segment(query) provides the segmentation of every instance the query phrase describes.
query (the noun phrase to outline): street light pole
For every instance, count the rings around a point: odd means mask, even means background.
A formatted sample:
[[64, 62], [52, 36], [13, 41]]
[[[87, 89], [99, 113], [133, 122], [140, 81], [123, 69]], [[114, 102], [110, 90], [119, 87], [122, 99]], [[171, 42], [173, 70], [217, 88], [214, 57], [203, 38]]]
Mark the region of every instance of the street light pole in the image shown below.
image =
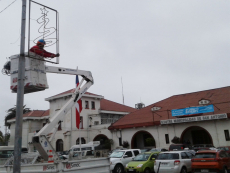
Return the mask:
[[18, 78], [17, 93], [16, 112], [15, 132], [14, 151], [14, 156], [13, 173], [20, 173], [21, 171], [21, 156], [22, 136], [22, 125], [23, 113], [24, 93], [24, 88], [25, 68], [25, 40], [26, 20], [26, 0], [22, 0], [22, 11], [21, 30], [21, 37], [20, 50], [20, 54], [18, 66]]

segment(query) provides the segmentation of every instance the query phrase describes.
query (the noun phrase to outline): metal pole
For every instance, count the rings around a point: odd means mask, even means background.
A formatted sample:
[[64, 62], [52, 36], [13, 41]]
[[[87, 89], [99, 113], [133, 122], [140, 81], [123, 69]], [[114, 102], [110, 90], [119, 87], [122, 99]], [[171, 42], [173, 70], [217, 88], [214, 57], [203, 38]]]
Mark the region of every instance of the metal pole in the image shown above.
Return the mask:
[[14, 156], [13, 173], [20, 173], [21, 171], [21, 156], [22, 136], [22, 124], [23, 112], [24, 92], [24, 86], [25, 66], [25, 53], [24, 55], [25, 49], [25, 44], [26, 16], [26, 0], [22, 0], [22, 11], [21, 30], [21, 37], [20, 50], [20, 54], [18, 66], [18, 84], [17, 93], [16, 112], [15, 132], [14, 152]]

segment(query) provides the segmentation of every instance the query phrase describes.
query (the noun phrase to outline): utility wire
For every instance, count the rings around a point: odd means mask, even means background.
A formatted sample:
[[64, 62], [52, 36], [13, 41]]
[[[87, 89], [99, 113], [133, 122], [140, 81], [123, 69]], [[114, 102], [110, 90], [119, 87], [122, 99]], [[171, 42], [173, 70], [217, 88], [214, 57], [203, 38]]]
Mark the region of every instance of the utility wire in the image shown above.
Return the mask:
[[6, 8], [1, 11], [0, 12], [1, 13], [7, 9], [9, 7], [15, 2], [18, 0], [14, 0], [11, 4], [9, 4]]

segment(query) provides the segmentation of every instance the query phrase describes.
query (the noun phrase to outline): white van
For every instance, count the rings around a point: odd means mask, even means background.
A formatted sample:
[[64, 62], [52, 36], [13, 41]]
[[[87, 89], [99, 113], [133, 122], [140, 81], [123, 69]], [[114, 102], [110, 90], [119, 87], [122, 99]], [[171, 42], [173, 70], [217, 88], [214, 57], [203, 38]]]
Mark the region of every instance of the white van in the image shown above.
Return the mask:
[[88, 153], [90, 152], [93, 156], [95, 148], [96, 147], [100, 145], [100, 141], [92, 141], [86, 144], [77, 145], [73, 145], [68, 152], [68, 155], [62, 155], [64, 159], [68, 159], [74, 157], [75, 157], [76, 153], [78, 156], [79, 152], [80, 151], [85, 151], [87, 152], [82, 152], [82, 156], [84, 156], [84, 153]]
[[[7, 160], [12, 156], [13, 156], [14, 148], [14, 146], [0, 146], [0, 165], [4, 165]], [[27, 147], [22, 146], [21, 153], [26, 153], [28, 152]]]
[[94, 148], [100, 145], [100, 141], [92, 141], [86, 144], [77, 145], [73, 145], [70, 149], [69, 152], [72, 151], [80, 151], [80, 147], [82, 151], [84, 150], [88, 150], [92, 151], [90, 150], [94, 151], [96, 149]]
[[[14, 151], [14, 146], [0, 146], [0, 158], [8, 158], [12, 156]], [[24, 153], [28, 153], [28, 151], [27, 147], [22, 146], [21, 152]]]

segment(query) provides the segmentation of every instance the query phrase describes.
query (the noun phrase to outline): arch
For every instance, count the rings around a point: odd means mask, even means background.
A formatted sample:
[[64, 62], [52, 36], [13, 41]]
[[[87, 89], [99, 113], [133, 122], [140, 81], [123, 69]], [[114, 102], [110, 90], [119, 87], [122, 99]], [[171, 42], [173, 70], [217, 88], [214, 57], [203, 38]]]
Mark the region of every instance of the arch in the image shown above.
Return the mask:
[[[137, 148], [141, 148], [139, 149], [146, 148], [152, 148], [156, 146], [156, 143], [154, 138], [151, 133], [150, 133], [147, 131], [142, 130], [137, 132], [133, 135], [133, 136], [131, 140], [131, 147], [132, 149]], [[149, 139], [147, 138], [153, 139], [148, 142], [147, 143], [146, 139]], [[137, 141], [138, 139], [138, 143]]]
[[[82, 137], [81, 138], [81, 144], [86, 144], [86, 140]], [[79, 139], [80, 141], [80, 139], [79, 137], [76, 141], [76, 145], [79, 145], [80, 143]]]
[[100, 141], [100, 145], [97, 147], [95, 148], [100, 149], [107, 149], [111, 150], [111, 145], [109, 143], [109, 139], [106, 135], [100, 134], [96, 136], [95, 136], [93, 140], [94, 141]]
[[191, 127], [187, 127], [182, 133], [180, 138], [180, 142], [182, 143], [186, 143], [188, 141], [187, 145], [189, 142], [191, 145], [198, 144], [212, 144], [213, 146], [213, 141], [212, 137], [208, 131], [204, 128], [199, 126], [189, 126]]
[[107, 136], [103, 134], [98, 134], [100, 135], [95, 136], [93, 140], [93, 141], [97, 141], [99, 139], [108, 139], [108, 137]]
[[62, 139], [58, 139], [56, 142], [56, 151], [63, 151], [63, 147], [64, 149], [63, 145], [64, 147], [63, 140]]

